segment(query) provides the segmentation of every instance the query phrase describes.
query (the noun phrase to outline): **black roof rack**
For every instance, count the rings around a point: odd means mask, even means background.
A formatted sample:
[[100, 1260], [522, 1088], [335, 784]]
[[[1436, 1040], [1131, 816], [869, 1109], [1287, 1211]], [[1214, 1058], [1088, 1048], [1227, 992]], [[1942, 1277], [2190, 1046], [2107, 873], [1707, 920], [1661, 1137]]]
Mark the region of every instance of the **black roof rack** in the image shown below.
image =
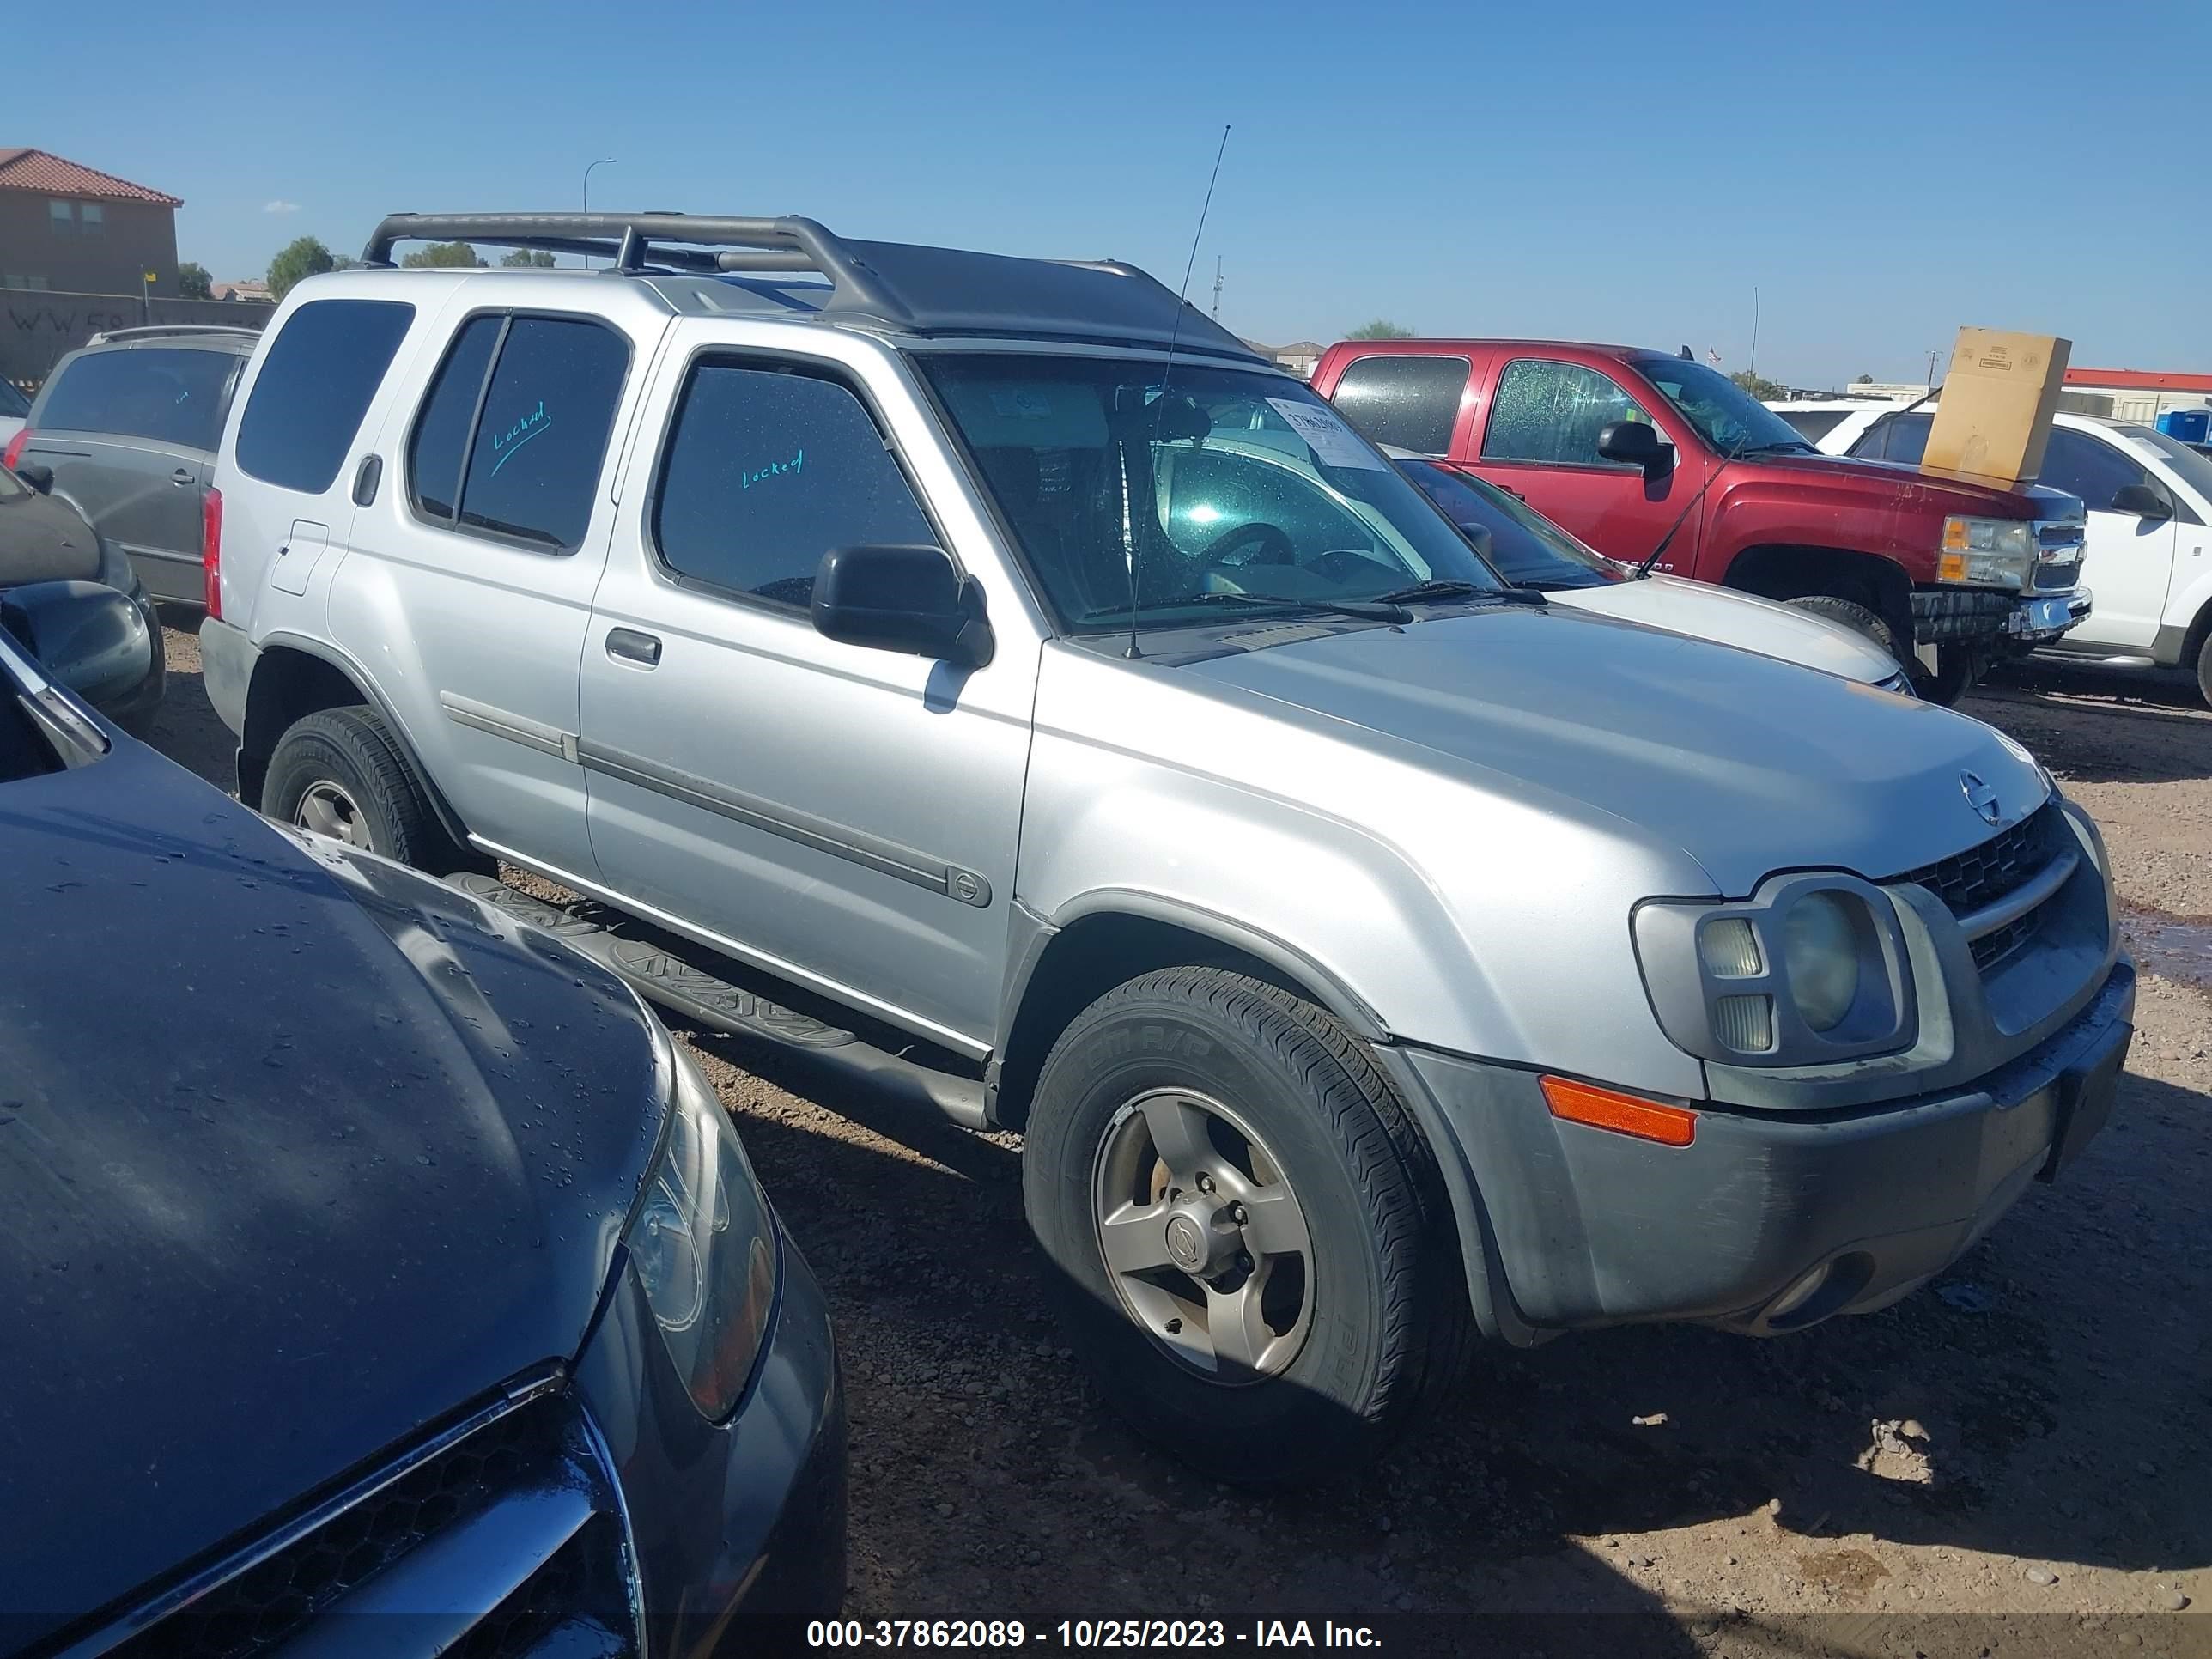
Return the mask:
[[397, 214], [382, 220], [363, 250], [364, 264], [388, 267], [395, 243], [406, 240], [453, 240], [606, 258], [618, 274], [681, 273], [710, 276], [769, 272], [812, 273], [830, 288], [821, 308], [922, 335], [1033, 335], [1160, 346], [1173, 337], [1179, 349], [1259, 362], [1267, 361], [1139, 268], [1116, 261], [1066, 263], [897, 243], [842, 239], [812, 219], [713, 216], [669, 212]]

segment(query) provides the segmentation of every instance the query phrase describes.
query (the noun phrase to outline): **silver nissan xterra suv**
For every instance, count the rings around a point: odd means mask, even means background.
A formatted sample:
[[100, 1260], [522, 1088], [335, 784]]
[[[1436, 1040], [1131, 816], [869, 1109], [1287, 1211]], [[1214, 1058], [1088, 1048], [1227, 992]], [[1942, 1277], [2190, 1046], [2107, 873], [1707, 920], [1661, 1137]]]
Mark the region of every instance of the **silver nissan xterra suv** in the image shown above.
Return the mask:
[[[2097, 830], [2024, 750], [1979, 722], [1863, 684], [1514, 592], [1425, 497], [1311, 392], [1136, 269], [842, 240], [808, 219], [493, 214], [387, 219], [357, 269], [301, 283], [267, 328], [223, 436], [202, 641], [208, 692], [238, 737], [240, 793], [272, 816], [437, 869], [599, 956], [668, 1006], [927, 1097], [965, 1124], [1023, 1129], [1025, 1202], [1060, 1314], [1111, 1400], [1197, 1469], [1255, 1484], [1324, 1474], [1359, 1459], [1455, 1379], [1474, 1334], [1522, 1346], [1570, 1329], [1668, 1319], [1771, 1334], [1887, 1304], [1934, 1276], [2102, 1126], [2128, 1049], [2134, 992]], [[604, 270], [390, 270], [395, 241], [454, 239], [604, 259]], [[561, 908], [499, 884], [494, 860], [579, 896]]]

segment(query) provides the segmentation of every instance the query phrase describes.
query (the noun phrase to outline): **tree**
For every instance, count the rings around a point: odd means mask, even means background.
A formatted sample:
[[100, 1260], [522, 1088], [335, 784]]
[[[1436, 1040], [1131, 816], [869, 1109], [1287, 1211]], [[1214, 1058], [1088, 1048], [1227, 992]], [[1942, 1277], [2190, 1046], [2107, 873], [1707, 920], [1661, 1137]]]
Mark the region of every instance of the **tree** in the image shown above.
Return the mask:
[[430, 243], [404, 256], [401, 264], [409, 268], [483, 268], [486, 264], [471, 245], [464, 241]]
[[212, 298], [212, 282], [209, 272], [197, 262], [182, 262], [178, 268], [179, 293], [182, 298], [196, 300], [207, 300]]
[[1869, 374], [1863, 373], [1856, 378], [1854, 384], [1862, 385], [1870, 385], [1874, 383], [1874, 377]]
[[518, 248], [510, 251], [504, 255], [501, 262], [502, 267], [517, 268], [552, 268], [555, 264], [554, 255], [544, 251]]
[[1732, 381], [1753, 397], [1762, 401], [1781, 400], [1788, 397], [1788, 388], [1782, 384], [1759, 375], [1748, 368], [1735, 372], [1729, 378]]
[[1414, 337], [1414, 331], [1387, 319], [1378, 318], [1351, 331], [1348, 337], [1354, 340], [1389, 340], [1411, 338]]
[[334, 270], [334, 259], [327, 246], [313, 236], [302, 236], [287, 246], [273, 258], [266, 273], [270, 301], [281, 302], [292, 288], [307, 277]]

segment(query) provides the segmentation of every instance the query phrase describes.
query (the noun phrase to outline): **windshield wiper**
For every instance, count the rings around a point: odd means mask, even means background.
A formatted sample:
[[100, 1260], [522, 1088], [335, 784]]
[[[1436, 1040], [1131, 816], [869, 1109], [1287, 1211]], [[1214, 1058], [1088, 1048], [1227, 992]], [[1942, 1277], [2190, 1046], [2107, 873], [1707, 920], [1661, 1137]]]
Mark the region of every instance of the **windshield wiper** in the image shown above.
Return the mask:
[[1755, 454], [1790, 451], [1798, 451], [1815, 454], [1820, 453], [1817, 447], [1802, 439], [1789, 441], [1777, 441], [1742, 447], [1729, 451], [1731, 459]]
[[1401, 625], [1413, 620], [1412, 612], [1387, 596], [1379, 599], [1311, 598], [1238, 592], [1206, 591], [1165, 603], [1171, 604], [1238, 604], [1304, 609]]
[[1470, 599], [1521, 605], [1540, 605], [1546, 602], [1540, 592], [1517, 585], [1496, 589], [1458, 579], [1431, 579], [1375, 596], [1375, 603], [1406, 604]]

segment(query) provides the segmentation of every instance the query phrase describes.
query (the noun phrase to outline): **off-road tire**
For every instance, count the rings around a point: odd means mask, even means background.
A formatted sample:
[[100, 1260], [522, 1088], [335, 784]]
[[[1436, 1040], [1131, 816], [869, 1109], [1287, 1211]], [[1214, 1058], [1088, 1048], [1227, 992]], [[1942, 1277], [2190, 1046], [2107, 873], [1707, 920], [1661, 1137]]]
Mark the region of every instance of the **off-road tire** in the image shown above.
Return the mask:
[[[1357, 1470], [1452, 1387], [1467, 1365], [1473, 1335], [1459, 1242], [1431, 1151], [1365, 1046], [1327, 1012], [1279, 988], [1222, 969], [1183, 967], [1153, 972], [1112, 990], [1079, 1015], [1054, 1044], [1035, 1088], [1023, 1157], [1025, 1206], [1064, 1327], [1114, 1409], [1199, 1473], [1242, 1486], [1267, 1488], [1331, 1478]], [[1282, 1373], [1234, 1388], [1195, 1374], [1170, 1357], [1125, 1310], [1103, 1261], [1092, 1188], [1101, 1147], [1120, 1107], [1158, 1089], [1192, 1090], [1231, 1105], [1273, 1152], [1303, 1208], [1311, 1237], [1308, 1289], [1315, 1299], [1304, 1344]]]
[[1791, 605], [1837, 623], [1864, 637], [1885, 652], [1909, 672], [1917, 672], [1917, 665], [1909, 650], [1901, 650], [1894, 629], [1875, 611], [1856, 602], [1829, 595], [1817, 594], [1797, 597], [1786, 602]]
[[457, 846], [442, 828], [404, 754], [380, 718], [366, 705], [326, 709], [302, 717], [286, 730], [275, 746], [265, 774], [260, 811], [285, 824], [296, 823], [303, 799], [319, 781], [335, 784], [358, 806], [370, 851], [437, 874], [483, 865], [475, 854]]
[[1937, 647], [1937, 667], [1932, 672], [1916, 669], [1916, 688], [1923, 700], [1946, 707], [1953, 707], [1981, 678], [1973, 658], [1961, 647], [1948, 646]]
[[2194, 667], [2200, 696], [2209, 706], [2212, 706], [2212, 629], [2208, 629], [2200, 643]]

